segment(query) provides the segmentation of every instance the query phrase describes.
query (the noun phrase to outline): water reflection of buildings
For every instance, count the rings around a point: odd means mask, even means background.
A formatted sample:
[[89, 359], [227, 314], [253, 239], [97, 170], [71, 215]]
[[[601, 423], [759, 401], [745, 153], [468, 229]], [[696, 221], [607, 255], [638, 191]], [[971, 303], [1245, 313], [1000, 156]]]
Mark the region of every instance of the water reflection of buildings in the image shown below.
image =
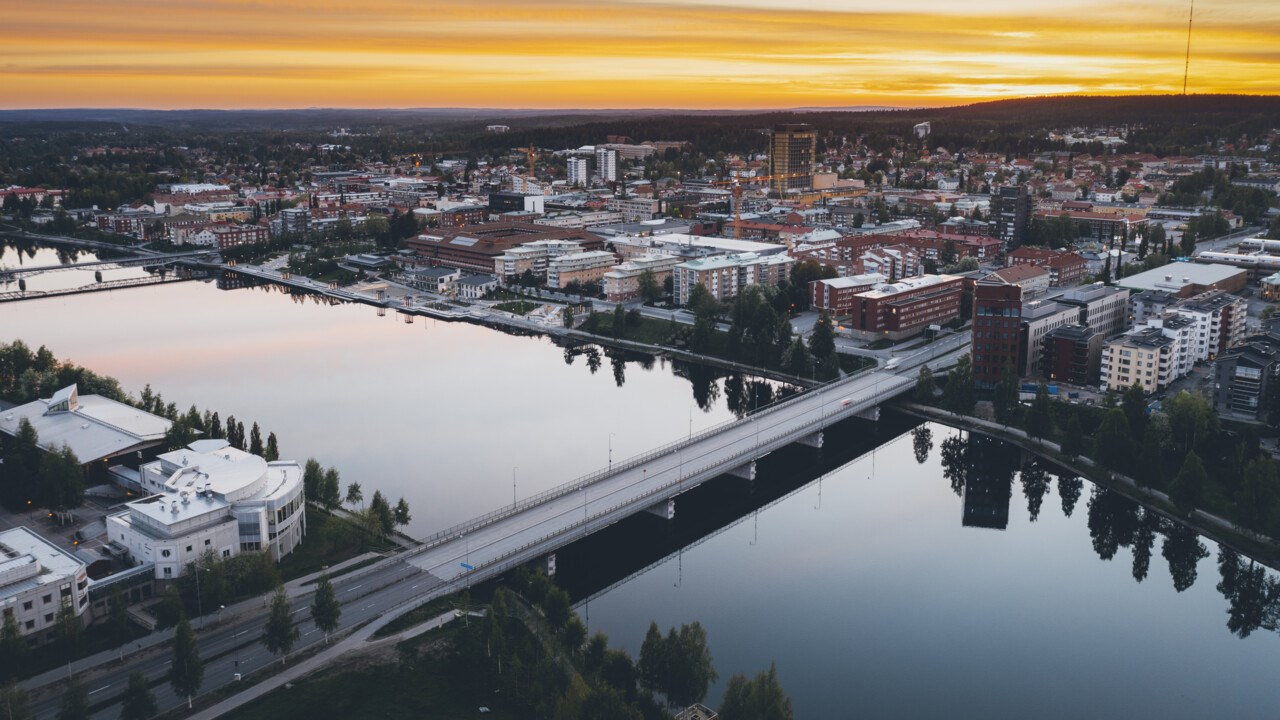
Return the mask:
[[963, 505], [962, 526], [1003, 530], [1007, 528], [1012, 490], [1013, 473], [1020, 466], [1021, 452], [1015, 447], [1005, 444], [987, 436], [970, 434], [965, 449], [967, 463], [962, 494]]
[[1005, 530], [1008, 524], [1010, 501], [1012, 492], [1011, 484], [1007, 478], [999, 478], [994, 475], [975, 473], [966, 478], [963, 493], [963, 505], [962, 526]]

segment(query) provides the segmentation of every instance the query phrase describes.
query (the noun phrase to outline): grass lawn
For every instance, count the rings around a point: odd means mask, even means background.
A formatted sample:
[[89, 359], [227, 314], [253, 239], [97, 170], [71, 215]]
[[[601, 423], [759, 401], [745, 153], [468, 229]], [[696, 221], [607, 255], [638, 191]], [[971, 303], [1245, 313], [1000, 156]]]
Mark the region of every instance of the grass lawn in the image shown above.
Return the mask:
[[[385, 720], [419, 720], [426, 717], [435, 720], [460, 720], [484, 717], [494, 720], [504, 720], [515, 717], [485, 683], [468, 676], [459, 664], [437, 659], [420, 659], [412, 670], [406, 670], [394, 664], [326, 675], [293, 683], [290, 688], [277, 690], [225, 716], [232, 720], [278, 720], [282, 718], [379, 718]], [[481, 706], [491, 708], [485, 715], [478, 712]]]
[[523, 316], [527, 314], [540, 306], [540, 304], [525, 300], [503, 302], [495, 305], [495, 309]]
[[379, 638], [390, 636], [436, 617], [450, 609], [461, 608], [463, 602], [461, 593], [456, 593], [452, 595], [437, 598], [418, 608], [395, 619], [382, 628], [375, 632], [374, 637]]
[[369, 551], [382, 551], [392, 547], [380, 542], [364, 542], [359, 529], [345, 520], [326, 513], [313, 506], [307, 508], [307, 538], [279, 563], [282, 578], [286, 581], [301, 577]]

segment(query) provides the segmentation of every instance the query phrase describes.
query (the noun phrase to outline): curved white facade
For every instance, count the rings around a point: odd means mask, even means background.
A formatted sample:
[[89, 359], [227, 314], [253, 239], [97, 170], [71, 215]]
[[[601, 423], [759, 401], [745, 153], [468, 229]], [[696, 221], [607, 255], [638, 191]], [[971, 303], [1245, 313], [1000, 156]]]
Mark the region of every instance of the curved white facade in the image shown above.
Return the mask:
[[107, 518], [109, 540], [123, 546], [137, 562], [155, 562], [155, 577], [162, 580], [181, 576], [186, 566], [210, 552], [223, 560], [243, 552], [269, 551], [275, 561], [292, 552], [306, 534], [305, 507], [301, 467], [294, 461], [268, 462], [258, 456], [230, 447], [225, 440], [200, 440], [183, 449], [166, 453], [139, 469], [139, 482], [145, 490], [155, 494], [127, 504], [125, 511]]

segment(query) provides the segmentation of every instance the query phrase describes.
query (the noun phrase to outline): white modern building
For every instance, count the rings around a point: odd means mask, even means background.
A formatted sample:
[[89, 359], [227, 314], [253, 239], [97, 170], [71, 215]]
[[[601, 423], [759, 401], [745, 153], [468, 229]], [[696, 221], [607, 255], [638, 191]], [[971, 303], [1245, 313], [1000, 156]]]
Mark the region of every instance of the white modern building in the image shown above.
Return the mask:
[[0, 613], [14, 616], [22, 637], [32, 646], [55, 639], [58, 613], [64, 603], [69, 603], [74, 614], [83, 621], [83, 614], [88, 605], [88, 581], [85, 563], [25, 527], [19, 527], [0, 533]]
[[306, 525], [301, 467], [294, 461], [267, 462], [264, 458], [231, 447], [225, 440], [194, 441], [189, 447], [162, 454], [139, 470], [139, 483], [145, 491], [154, 494], [126, 504], [125, 511], [107, 517], [108, 541], [124, 548], [137, 563], [154, 563], [156, 580], [169, 580], [180, 576], [188, 565], [210, 553], [222, 560], [244, 552], [266, 551], [277, 561], [296, 547], [305, 535]]
[[699, 284], [703, 284], [715, 299], [721, 301], [730, 301], [749, 285], [777, 286], [782, 280], [787, 278], [794, 259], [787, 255], [776, 255], [762, 256], [756, 253], [741, 253], [737, 254], [708, 257], [681, 263], [673, 268], [673, 296], [679, 305], [687, 305], [691, 291]]
[[601, 147], [596, 148], [596, 164], [598, 177], [604, 182], [612, 182], [618, 180], [618, 152], [612, 149]]
[[587, 186], [590, 182], [589, 163], [586, 158], [569, 158], [567, 162], [568, 183], [572, 186]]
[[651, 272], [660, 288], [671, 275], [673, 267], [683, 261], [679, 257], [659, 253], [641, 255], [618, 265], [603, 275], [603, 289], [609, 301], [618, 302], [634, 299], [639, 296], [639, 277], [646, 271]]
[[619, 263], [613, 252], [603, 251], [586, 251], [560, 255], [549, 260], [547, 264], [546, 281], [547, 286], [553, 288], [563, 288], [575, 281], [584, 283], [600, 281], [606, 273]]

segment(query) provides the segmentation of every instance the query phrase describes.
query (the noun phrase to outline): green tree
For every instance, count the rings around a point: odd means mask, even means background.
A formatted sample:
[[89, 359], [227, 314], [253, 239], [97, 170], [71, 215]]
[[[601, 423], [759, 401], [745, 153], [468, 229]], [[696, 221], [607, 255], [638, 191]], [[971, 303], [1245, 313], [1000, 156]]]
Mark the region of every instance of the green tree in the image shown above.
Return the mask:
[[944, 391], [943, 400], [943, 407], [953, 413], [963, 415], [971, 414], [975, 406], [974, 387], [972, 375], [971, 362], [968, 355], [960, 356], [955, 367], [950, 370]]
[[320, 486], [320, 493], [319, 500], [326, 510], [331, 512], [341, 505], [342, 498], [339, 472], [336, 469], [331, 467], [325, 471], [322, 482]]
[[1046, 384], [1042, 381], [1037, 390], [1036, 396], [1027, 415], [1027, 431], [1028, 437], [1038, 440], [1045, 438], [1052, 432], [1052, 418], [1050, 401]]
[[576, 614], [571, 614], [564, 627], [563, 634], [564, 642], [566, 649], [570, 651], [571, 655], [575, 656], [581, 648], [587, 637], [587, 629], [583, 623]]
[[169, 674], [169, 681], [176, 695], [187, 697], [189, 710], [192, 705], [192, 698], [199, 690], [203, 681], [203, 664], [194, 634], [185, 613], [180, 613], [174, 638], [173, 656]]
[[791, 720], [793, 716], [791, 701], [786, 695], [777, 678], [776, 667], [772, 662], [769, 671], [758, 673], [754, 679], [748, 680], [745, 675], [737, 674], [730, 678], [719, 711], [720, 716], [726, 720]]
[[249, 453], [254, 455], [261, 456], [265, 455], [265, 450], [258, 422], [254, 422], [251, 429], [250, 438]]
[[612, 317], [612, 334], [615, 339], [621, 337], [625, 332], [625, 310], [619, 302], [615, 307]]
[[1082, 427], [1079, 418], [1078, 413], [1072, 412], [1067, 422], [1061, 448], [1063, 454], [1070, 458], [1074, 458], [1083, 452], [1084, 438]]
[[283, 587], [278, 587], [271, 600], [269, 616], [264, 627], [262, 639], [264, 644], [271, 653], [280, 655], [283, 665], [296, 640], [300, 637], [298, 629], [294, 626], [286, 592]]
[[303, 478], [304, 486], [304, 494], [306, 498], [311, 501], [319, 501], [321, 496], [321, 488], [324, 477], [324, 472], [319, 462], [313, 458], [308, 458], [304, 466]]
[[1012, 364], [1007, 364], [1000, 379], [994, 387], [992, 401], [995, 421], [1003, 425], [1012, 424], [1016, 419], [1019, 406], [1019, 400], [1020, 380]]
[[163, 592], [160, 601], [155, 607], [156, 629], [166, 629], [177, 625], [184, 611], [180, 594], [177, 585], [170, 584]]
[[0, 693], [0, 710], [4, 713], [3, 720], [31, 720], [35, 715], [30, 711], [26, 692], [12, 681], [5, 685]]
[[698, 282], [689, 292], [686, 307], [692, 311], [697, 319], [708, 319], [713, 323], [718, 318], [720, 310], [719, 303], [710, 293], [704, 284]]
[[1175, 448], [1180, 454], [1203, 447], [1202, 443], [1207, 443], [1216, 438], [1219, 428], [1219, 421], [1216, 413], [1203, 394], [1182, 391], [1164, 404], [1163, 411], [1169, 418], [1171, 436], [1175, 444]]
[[1257, 532], [1261, 532], [1266, 528], [1276, 502], [1277, 489], [1280, 488], [1280, 470], [1275, 462], [1264, 458], [1259, 458], [1248, 463], [1245, 468], [1241, 490], [1236, 501], [1237, 513], [1244, 521], [1245, 526]]
[[400, 497], [393, 511], [395, 525], [402, 527], [407, 526], [411, 521], [410, 507], [405, 498]]
[[572, 307], [566, 304], [562, 311], [562, 325], [566, 328], [572, 328], [574, 321], [574, 315]]
[[655, 622], [652, 620], [641, 647], [639, 660], [637, 665], [640, 683], [645, 687], [656, 692], [661, 692], [666, 685], [670, 670], [666, 642]]
[[148, 720], [157, 713], [156, 701], [148, 683], [142, 672], [135, 671], [130, 673], [127, 686], [123, 694], [120, 720]]
[[932, 403], [936, 390], [936, 384], [931, 370], [926, 364], [921, 366], [917, 379], [913, 397], [917, 403], [926, 404]]
[[63, 599], [56, 617], [57, 633], [57, 638], [63, 649], [69, 661], [77, 655], [79, 645], [83, 629], [80, 617], [76, 615], [72, 599], [68, 597]]
[[637, 278], [638, 292], [642, 302], [649, 304], [653, 303], [661, 299], [664, 295], [661, 285], [657, 280], [655, 275], [650, 269], [646, 269], [641, 272]]
[[370, 503], [369, 510], [375, 521], [378, 532], [385, 537], [393, 532], [395, 525], [395, 518], [394, 513], [389, 503], [379, 490], [376, 490]]
[[816, 361], [826, 367], [830, 367], [834, 365], [836, 357], [835, 334], [834, 325], [831, 318], [827, 312], [822, 311], [809, 340], [809, 349]]
[[678, 707], [686, 707], [703, 700], [711, 683], [718, 678], [708, 646], [705, 629], [696, 621], [691, 624], [682, 626], [678, 632], [673, 627], [669, 632], [666, 640], [670, 670], [664, 692], [669, 701]]
[[1096, 434], [1096, 446], [1097, 460], [1106, 468], [1118, 471], [1126, 467], [1129, 461], [1133, 446], [1127, 419], [1121, 409], [1113, 408], [1105, 414]]
[[809, 373], [811, 362], [808, 350], [800, 337], [796, 337], [793, 343], [784, 353], [782, 359], [783, 370], [797, 377], [803, 377]]
[[311, 611], [312, 619], [318, 629], [325, 633], [326, 645], [329, 638], [330, 633], [337, 628], [341, 615], [341, 607], [336, 597], [335, 591], [327, 574], [321, 576], [317, 583]]
[[356, 482], [352, 482], [347, 488], [345, 496], [345, 502], [350, 505], [354, 506], [358, 505], [363, 509], [363, 495], [360, 483]]
[[1183, 256], [1190, 256], [1194, 254], [1197, 242], [1197, 231], [1196, 224], [1193, 219], [1187, 223], [1187, 228], [1184, 233], [1180, 242], [1180, 249]]
[[39, 463], [40, 482], [44, 490], [42, 500], [46, 506], [57, 509], [68, 509], [83, 506], [84, 488], [84, 472], [81, 464], [73, 451], [65, 444], [44, 454]]
[[273, 432], [269, 432], [263, 457], [268, 461], [275, 461], [279, 460], [279, 451], [277, 438]]
[[89, 720], [89, 701], [87, 689], [79, 680], [73, 677], [69, 679], [67, 683], [63, 688], [58, 720]]
[[3, 629], [0, 633], [0, 680], [8, 681], [18, 677], [21, 673], [27, 650], [27, 645], [21, 634], [21, 630], [15, 615], [11, 613], [4, 613]]
[[113, 645], [121, 647], [129, 638], [132, 623], [128, 613], [128, 600], [118, 583], [112, 585], [108, 603], [108, 621], [107, 626], [110, 633]]
[[1137, 439], [1143, 437], [1147, 418], [1147, 405], [1146, 394], [1141, 384], [1136, 382], [1126, 389], [1121, 400], [1121, 407], [1125, 414], [1130, 426], [1131, 437]]
[[1171, 484], [1169, 494], [1170, 499], [1179, 510], [1188, 515], [1202, 503], [1203, 487], [1208, 478], [1202, 461], [1197, 453], [1193, 450], [1187, 454], [1181, 468]]
[[564, 628], [571, 613], [571, 603], [568, 593], [560, 588], [552, 587], [542, 599], [540, 606], [550, 626], [557, 632]]

